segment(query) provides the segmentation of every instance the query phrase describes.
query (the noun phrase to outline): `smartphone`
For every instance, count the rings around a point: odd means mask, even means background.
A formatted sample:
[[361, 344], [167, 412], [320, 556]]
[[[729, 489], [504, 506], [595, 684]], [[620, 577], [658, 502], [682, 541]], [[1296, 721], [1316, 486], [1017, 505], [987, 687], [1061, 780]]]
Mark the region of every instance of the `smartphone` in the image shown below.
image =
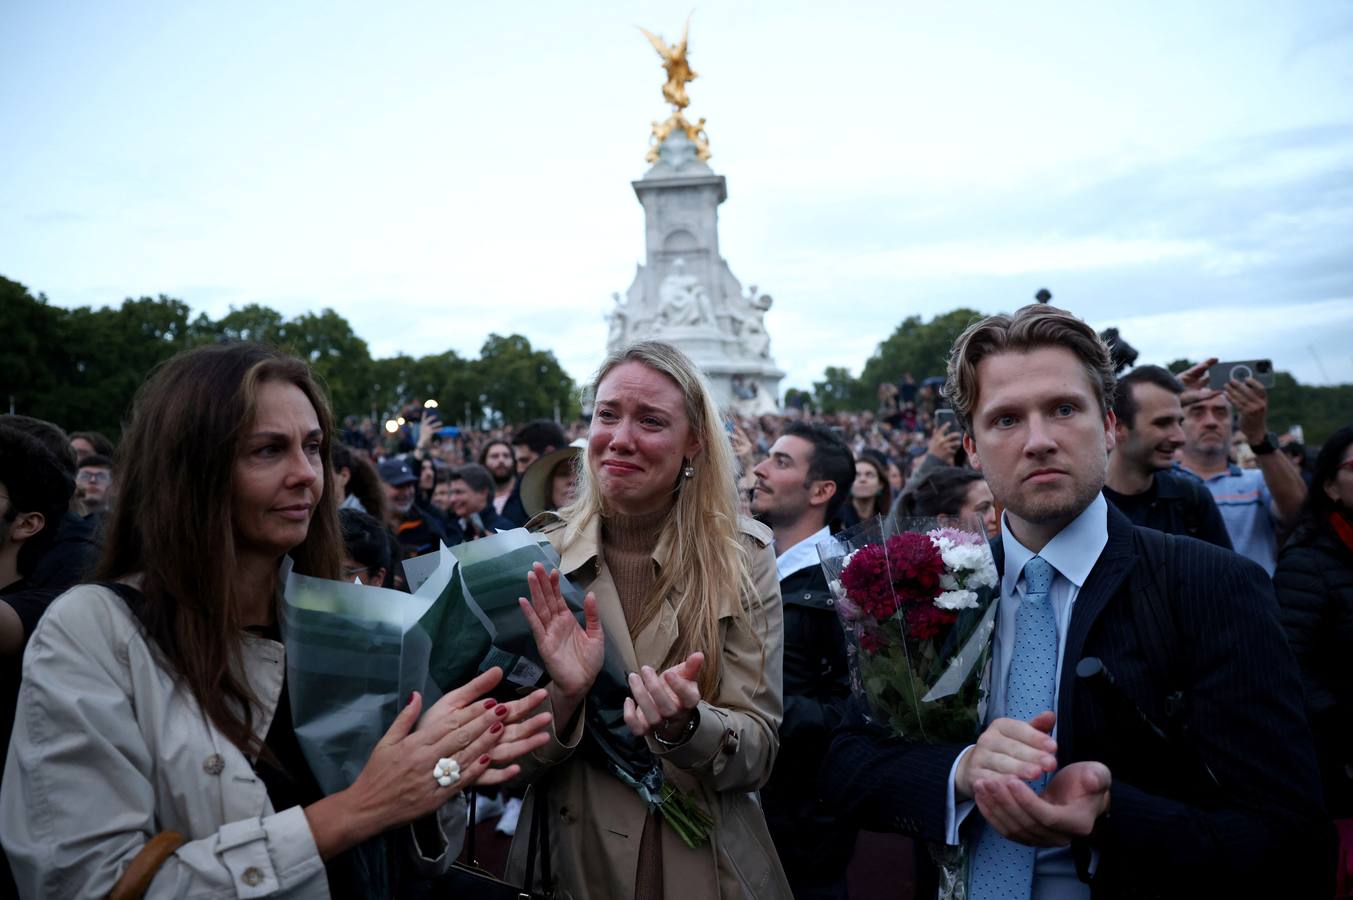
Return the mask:
[[956, 414], [952, 409], [946, 408], [937, 408], [934, 414], [934, 423], [936, 431], [941, 430], [947, 423], [950, 427], [951, 432], [957, 432], [961, 430], [959, 426]]
[[1218, 363], [1209, 368], [1209, 388], [1219, 391], [1224, 389], [1227, 383], [1232, 379], [1243, 382], [1252, 376], [1266, 388], [1274, 388], [1275, 376], [1271, 360], [1265, 359], [1258, 359]]

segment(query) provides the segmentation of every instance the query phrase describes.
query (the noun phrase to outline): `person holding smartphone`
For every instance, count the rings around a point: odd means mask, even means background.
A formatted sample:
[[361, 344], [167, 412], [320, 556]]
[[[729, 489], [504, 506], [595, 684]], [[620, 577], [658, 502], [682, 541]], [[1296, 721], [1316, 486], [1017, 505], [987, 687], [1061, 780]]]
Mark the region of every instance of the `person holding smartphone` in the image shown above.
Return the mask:
[[[1276, 568], [1279, 528], [1286, 529], [1298, 520], [1306, 495], [1306, 486], [1296, 466], [1278, 450], [1278, 439], [1269, 431], [1267, 391], [1253, 376], [1242, 382], [1231, 379], [1220, 392], [1206, 386], [1209, 369], [1219, 361], [1212, 357], [1179, 374], [1178, 378], [1184, 386], [1184, 442], [1177, 466], [1207, 486], [1217, 504], [1236, 552], [1259, 563], [1271, 576]], [[1233, 429], [1238, 429], [1257, 457], [1258, 469], [1242, 469], [1229, 458]]]

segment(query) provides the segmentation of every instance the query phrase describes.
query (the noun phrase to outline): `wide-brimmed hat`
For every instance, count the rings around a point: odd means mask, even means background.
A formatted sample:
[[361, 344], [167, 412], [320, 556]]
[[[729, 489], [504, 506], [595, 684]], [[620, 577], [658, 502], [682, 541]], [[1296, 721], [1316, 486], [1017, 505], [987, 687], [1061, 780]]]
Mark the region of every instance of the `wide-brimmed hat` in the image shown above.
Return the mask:
[[571, 464], [581, 455], [586, 445], [585, 438], [579, 438], [567, 446], [555, 450], [536, 459], [521, 476], [520, 495], [523, 507], [529, 519], [550, 508], [553, 471], [559, 463], [564, 462]]

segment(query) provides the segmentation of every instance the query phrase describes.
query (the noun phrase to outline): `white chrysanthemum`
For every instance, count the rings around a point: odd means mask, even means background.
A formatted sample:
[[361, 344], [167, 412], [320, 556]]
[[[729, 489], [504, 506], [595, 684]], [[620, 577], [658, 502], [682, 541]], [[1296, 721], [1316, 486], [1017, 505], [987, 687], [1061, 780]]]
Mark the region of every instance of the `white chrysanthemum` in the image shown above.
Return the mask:
[[945, 590], [955, 590], [961, 588], [958, 579], [952, 574], [946, 572], [940, 576], [940, 587]]
[[941, 609], [950, 610], [970, 609], [978, 607], [978, 597], [975, 592], [968, 590], [944, 591], [934, 600], [934, 604]]
[[992, 559], [988, 557], [967, 578], [967, 585], [993, 588], [999, 583], [999, 575]]
[[979, 545], [965, 544], [963, 545], [952, 545], [946, 550], [942, 551], [942, 558], [945, 564], [949, 569], [963, 572], [978, 570], [989, 557], [985, 548]]

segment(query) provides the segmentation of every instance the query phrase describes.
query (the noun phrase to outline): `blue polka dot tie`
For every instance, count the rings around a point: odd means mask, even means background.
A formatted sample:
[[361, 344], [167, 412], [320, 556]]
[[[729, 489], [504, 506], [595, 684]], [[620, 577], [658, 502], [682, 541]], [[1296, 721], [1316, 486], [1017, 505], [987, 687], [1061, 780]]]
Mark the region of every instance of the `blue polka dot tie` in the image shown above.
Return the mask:
[[[1026, 721], [1054, 706], [1058, 638], [1055, 613], [1049, 598], [1055, 569], [1045, 560], [1035, 555], [1024, 568], [1025, 591], [1015, 616], [1015, 635], [1006, 688], [1005, 716]], [[972, 850], [970, 893], [971, 900], [1027, 900], [1031, 895], [1037, 849], [1008, 840], [982, 822], [977, 829]], [[1040, 778], [1029, 784], [1040, 793], [1047, 779]]]

